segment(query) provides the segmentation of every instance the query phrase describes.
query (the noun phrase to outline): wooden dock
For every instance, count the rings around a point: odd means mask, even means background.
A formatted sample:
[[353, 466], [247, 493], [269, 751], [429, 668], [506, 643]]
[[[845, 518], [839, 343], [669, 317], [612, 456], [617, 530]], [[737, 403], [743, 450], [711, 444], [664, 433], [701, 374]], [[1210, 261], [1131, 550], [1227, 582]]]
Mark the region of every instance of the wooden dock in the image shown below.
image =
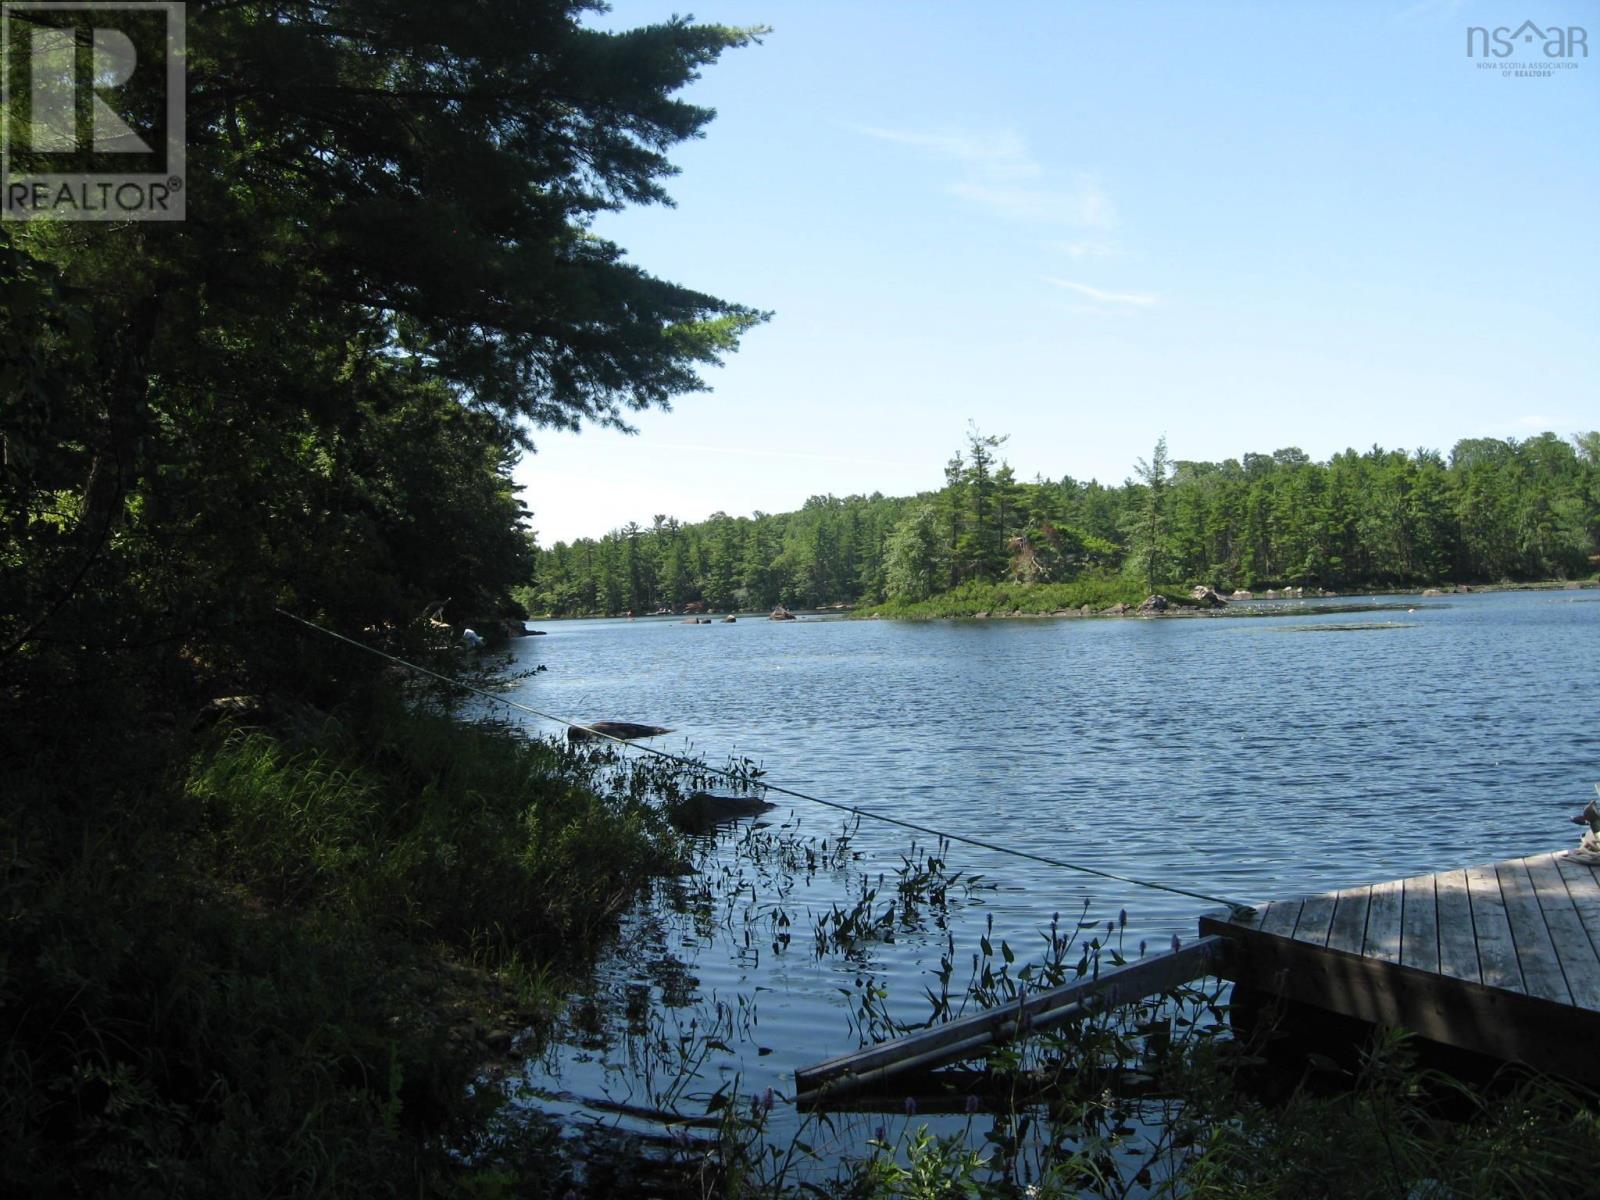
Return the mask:
[[1231, 947], [1222, 969], [1227, 977], [1289, 999], [1373, 1023], [1401, 1027], [1432, 1040], [1600, 1086], [1600, 875], [1560, 854], [1546, 854], [1273, 902], [1256, 910], [1202, 916], [1200, 931], [1228, 938]]
[[1265, 993], [1370, 1023], [1402, 1028], [1430, 1040], [1600, 1087], [1600, 870], [1554, 852], [1351, 888], [1202, 916], [1199, 942], [1030, 997], [1020, 1005], [978, 1013], [798, 1070], [797, 1089], [803, 1102], [826, 1103], [907, 1074], [987, 1054], [999, 1042], [1174, 987], [1202, 975], [1219, 976]]

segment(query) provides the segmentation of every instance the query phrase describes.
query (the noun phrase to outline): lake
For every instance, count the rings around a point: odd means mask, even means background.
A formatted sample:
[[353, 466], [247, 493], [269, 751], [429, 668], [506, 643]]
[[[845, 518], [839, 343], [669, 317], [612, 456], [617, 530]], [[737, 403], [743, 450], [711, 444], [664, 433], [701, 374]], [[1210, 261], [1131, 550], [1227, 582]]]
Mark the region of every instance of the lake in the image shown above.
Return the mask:
[[[1576, 843], [1575, 816], [1600, 778], [1600, 593], [1566, 590], [1291, 604], [1273, 614], [1177, 619], [1028, 619], [915, 623], [827, 618], [686, 625], [670, 618], [539, 623], [549, 634], [514, 644], [514, 670], [549, 669], [518, 684], [514, 698], [575, 720], [623, 719], [673, 727], [652, 745], [721, 760], [747, 755], [782, 786], [1025, 851], [1247, 903], [1521, 855]], [[929, 927], [843, 955], [816, 945], [816, 921], [901, 865], [912, 834], [864, 819], [847, 866], [810, 872], [776, 871], [760, 846], [729, 834], [703, 847], [700, 878], [663, 883], [626, 921], [618, 953], [601, 965], [558, 1042], [526, 1075], [541, 1107], [657, 1140], [663, 1112], [698, 1113], [717, 1086], [792, 1095], [794, 1068], [856, 1048], [861, 990], [881, 984], [906, 1018], [927, 1018], [929, 970], [952, 944], [962, 962], [988, 924], [1023, 956], [1036, 955], [1053, 912], [1103, 922], [1126, 910], [1125, 953], [1192, 935], [1205, 901], [1093, 877], [956, 843], [947, 853], [951, 869], [985, 877]], [[841, 814], [777, 796], [767, 834], [836, 839]], [[672, 1047], [686, 1045], [689, 1027], [720, 1031], [689, 1084], [676, 1079]], [[774, 942], [780, 912], [791, 941]]]

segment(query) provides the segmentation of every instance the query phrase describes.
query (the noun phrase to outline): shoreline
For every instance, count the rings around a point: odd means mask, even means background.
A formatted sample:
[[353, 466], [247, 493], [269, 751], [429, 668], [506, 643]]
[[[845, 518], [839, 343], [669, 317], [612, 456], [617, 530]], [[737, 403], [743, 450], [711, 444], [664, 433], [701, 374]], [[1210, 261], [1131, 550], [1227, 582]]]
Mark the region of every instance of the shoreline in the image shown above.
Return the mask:
[[[884, 613], [881, 605], [838, 604], [814, 609], [792, 610], [799, 619], [810, 620], [829, 618], [918, 621], [941, 620], [1057, 619], [1099, 617], [1186, 617], [1222, 615], [1235, 606], [1378, 597], [1414, 597], [1437, 598], [1456, 595], [1524, 591], [1563, 591], [1600, 590], [1600, 577], [1581, 580], [1552, 580], [1447, 584], [1405, 587], [1356, 588], [1302, 596], [1283, 596], [1280, 589], [1270, 589], [1244, 600], [1228, 600], [1224, 608], [1209, 608], [1181, 602], [1168, 595], [1170, 608], [1160, 612], [1139, 612], [1136, 606], [1122, 612], [1110, 611], [1115, 605], [1084, 613], [1083, 608], [1045, 611], [982, 611], [974, 613], [951, 613], [931, 616]], [[653, 613], [630, 617], [620, 614], [537, 615], [527, 618], [528, 622], [564, 622], [602, 620], [656, 621], [662, 623], [681, 623], [685, 615], [709, 616], [715, 624], [728, 617], [768, 620], [767, 610], [733, 610], [701, 614]]]

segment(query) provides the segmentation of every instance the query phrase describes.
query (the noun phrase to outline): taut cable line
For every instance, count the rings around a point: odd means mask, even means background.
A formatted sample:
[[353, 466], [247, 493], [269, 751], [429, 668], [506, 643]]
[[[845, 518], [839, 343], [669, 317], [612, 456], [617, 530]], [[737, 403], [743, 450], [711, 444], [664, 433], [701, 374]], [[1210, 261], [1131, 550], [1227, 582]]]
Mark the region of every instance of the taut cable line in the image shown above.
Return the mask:
[[[1049, 866], [1222, 905], [1232, 910], [1249, 910], [1249, 904], [1156, 881], [1132, 877], [940, 829], [841, 802], [833, 801], [763, 780], [758, 784], [764, 791], [807, 802], [934, 837]], [[278, 607], [276, 613], [310, 630], [352, 646], [410, 670], [536, 718], [558, 724], [691, 769], [742, 782], [736, 773], [650, 746], [638, 744], [572, 720], [540, 710], [454, 678], [373, 647]]]

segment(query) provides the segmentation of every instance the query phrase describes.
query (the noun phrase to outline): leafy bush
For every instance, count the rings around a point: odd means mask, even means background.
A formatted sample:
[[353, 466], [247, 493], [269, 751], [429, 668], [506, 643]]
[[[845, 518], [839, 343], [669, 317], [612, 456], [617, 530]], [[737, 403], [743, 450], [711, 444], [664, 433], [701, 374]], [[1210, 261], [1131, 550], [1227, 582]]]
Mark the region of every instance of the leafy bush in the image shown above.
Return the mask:
[[[171, 744], [116, 746], [120, 788], [88, 766], [89, 728], [39, 747], [0, 811], [0, 831], [17, 851], [0, 871], [9, 927], [0, 980], [6, 1051], [0, 1063], [1, 1192], [32, 1195], [74, 1191], [127, 1195], [391, 1194], [424, 1186], [449, 1194], [483, 1182], [441, 1147], [478, 1129], [468, 1083], [489, 1052], [469, 1032], [489, 1021], [525, 1028], [530, 991], [547, 994], [602, 947], [617, 912], [673, 853], [673, 841], [646, 804], [652, 789], [674, 785], [594, 756], [385, 704], [296, 741], [273, 729], [218, 731], [183, 755]], [[62, 783], [88, 784], [94, 801], [70, 808]], [[160, 770], [163, 760], [189, 763], [177, 776]]]

